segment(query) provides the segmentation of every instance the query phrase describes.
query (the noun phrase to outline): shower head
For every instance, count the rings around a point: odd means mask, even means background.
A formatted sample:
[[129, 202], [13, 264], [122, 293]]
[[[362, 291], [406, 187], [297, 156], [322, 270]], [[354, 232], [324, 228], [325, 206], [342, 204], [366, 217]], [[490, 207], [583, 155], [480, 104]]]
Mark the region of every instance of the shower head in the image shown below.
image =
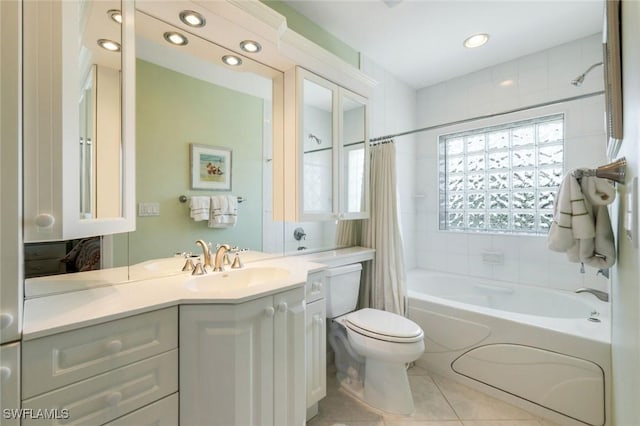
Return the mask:
[[581, 74], [571, 81], [571, 84], [577, 87], [581, 86], [582, 85], [587, 74], [596, 67], [604, 64], [602, 63], [604, 62], [599, 62], [590, 66], [585, 72]]

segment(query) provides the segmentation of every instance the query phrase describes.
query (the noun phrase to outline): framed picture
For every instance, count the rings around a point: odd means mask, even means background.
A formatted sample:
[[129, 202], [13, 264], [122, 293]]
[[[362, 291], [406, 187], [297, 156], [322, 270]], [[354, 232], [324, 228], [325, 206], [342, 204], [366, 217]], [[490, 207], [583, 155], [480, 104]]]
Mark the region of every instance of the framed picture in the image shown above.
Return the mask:
[[210, 145], [190, 144], [191, 185], [191, 189], [227, 191], [231, 191], [232, 152], [229, 148], [209, 146]]

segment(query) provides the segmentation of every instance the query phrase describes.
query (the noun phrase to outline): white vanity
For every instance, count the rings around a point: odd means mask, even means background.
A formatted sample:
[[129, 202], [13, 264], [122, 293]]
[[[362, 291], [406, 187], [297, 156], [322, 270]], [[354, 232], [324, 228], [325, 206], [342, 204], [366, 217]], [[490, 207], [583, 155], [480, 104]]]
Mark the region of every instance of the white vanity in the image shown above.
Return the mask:
[[[187, 273], [30, 299], [26, 301], [23, 341], [23, 374], [22, 407], [55, 410], [61, 417], [69, 416], [72, 424], [105, 424], [117, 419], [114, 424], [208, 424], [212, 425], [247, 424], [303, 424], [305, 420], [305, 285], [308, 277], [320, 273], [325, 266], [294, 258], [276, 258], [250, 263], [242, 269], [195, 277]], [[324, 336], [317, 333], [315, 339], [324, 340]]]

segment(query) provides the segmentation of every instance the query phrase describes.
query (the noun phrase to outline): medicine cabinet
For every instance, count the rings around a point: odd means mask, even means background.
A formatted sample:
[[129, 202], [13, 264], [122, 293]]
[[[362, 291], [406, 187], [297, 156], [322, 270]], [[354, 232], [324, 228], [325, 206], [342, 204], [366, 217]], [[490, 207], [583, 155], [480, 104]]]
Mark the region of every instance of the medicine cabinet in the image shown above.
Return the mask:
[[135, 174], [134, 141], [135, 101], [134, 2], [129, 0], [117, 1], [70, 0], [59, 2], [25, 2], [23, 14], [24, 44], [23, 56], [24, 70], [24, 242], [30, 242], [69, 239], [131, 231], [135, 228], [134, 204]]
[[[368, 218], [369, 212], [369, 155], [367, 98], [357, 94], [300, 67], [285, 73], [285, 95], [289, 109], [284, 119], [290, 118], [291, 122], [285, 124], [285, 217], [286, 221], [308, 221]], [[290, 110], [295, 104], [295, 111]]]

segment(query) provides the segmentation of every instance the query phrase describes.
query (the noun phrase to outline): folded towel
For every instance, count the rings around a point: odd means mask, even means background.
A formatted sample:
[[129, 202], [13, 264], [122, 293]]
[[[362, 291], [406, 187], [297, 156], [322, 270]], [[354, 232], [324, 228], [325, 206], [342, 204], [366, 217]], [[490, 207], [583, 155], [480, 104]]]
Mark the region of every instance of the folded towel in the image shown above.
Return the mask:
[[615, 190], [609, 182], [601, 178], [584, 176], [579, 183], [571, 171], [565, 176], [559, 190], [554, 207], [554, 219], [548, 237], [548, 248], [554, 251], [566, 252], [569, 261], [577, 263], [581, 262], [596, 268], [608, 268], [614, 264], [616, 257], [613, 233], [607, 207], [615, 198]]
[[210, 216], [210, 200], [211, 200], [209, 196], [191, 196], [189, 207], [190, 207], [190, 216], [194, 221], [198, 221], [209, 220]]
[[237, 197], [232, 195], [218, 195], [211, 197], [211, 207], [208, 227], [213, 228], [230, 228], [235, 226], [237, 222]]

